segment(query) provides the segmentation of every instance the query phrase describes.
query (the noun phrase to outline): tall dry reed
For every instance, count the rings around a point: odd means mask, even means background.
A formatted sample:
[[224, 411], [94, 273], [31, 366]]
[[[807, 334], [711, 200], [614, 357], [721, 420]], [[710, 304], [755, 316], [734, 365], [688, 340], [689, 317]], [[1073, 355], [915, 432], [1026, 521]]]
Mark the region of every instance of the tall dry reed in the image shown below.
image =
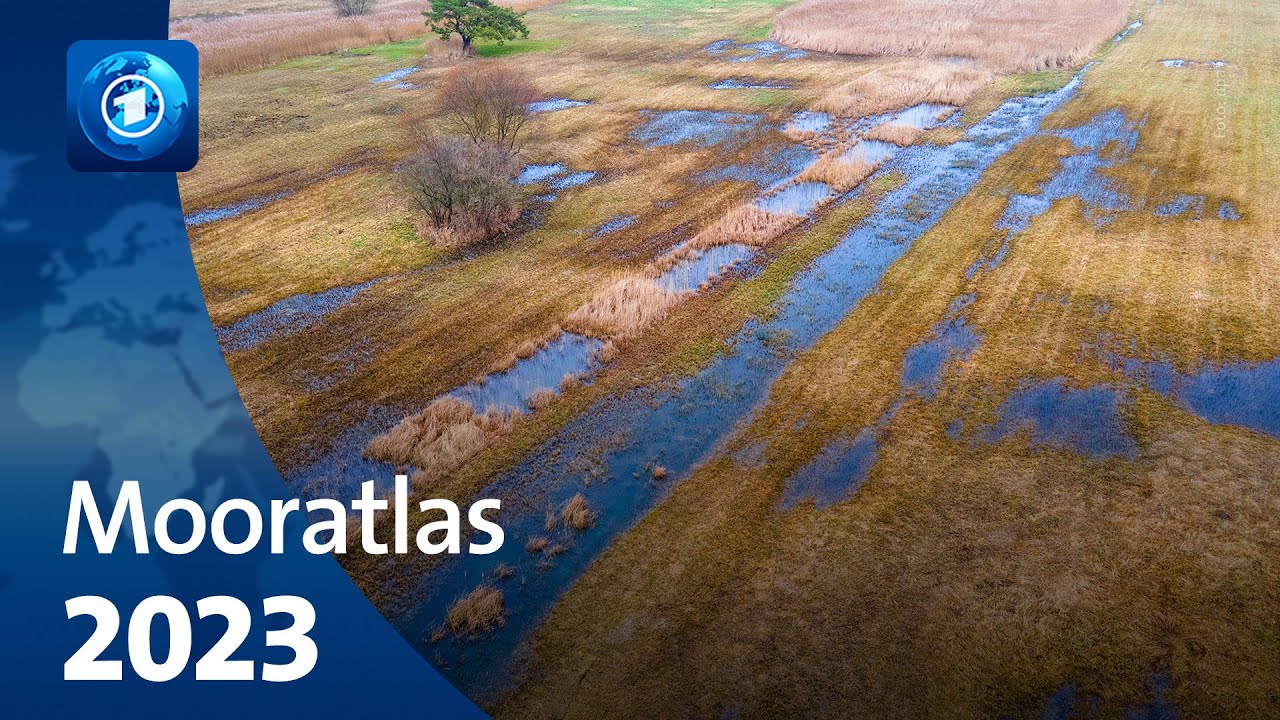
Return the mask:
[[1123, 0], [931, 0], [803, 0], [780, 13], [773, 26], [771, 38], [782, 43], [811, 50], [856, 55], [912, 56], [938, 59], [973, 58], [1001, 71], [1029, 71], [1076, 66], [1084, 62], [1094, 49], [1117, 32], [1126, 20], [1129, 3]]

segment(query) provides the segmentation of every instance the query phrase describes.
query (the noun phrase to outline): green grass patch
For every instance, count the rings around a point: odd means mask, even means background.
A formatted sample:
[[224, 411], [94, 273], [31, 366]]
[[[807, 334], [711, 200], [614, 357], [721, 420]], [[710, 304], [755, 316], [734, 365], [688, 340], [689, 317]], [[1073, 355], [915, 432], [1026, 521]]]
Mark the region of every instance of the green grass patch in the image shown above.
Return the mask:
[[1072, 71], [1063, 69], [1050, 69], [1011, 76], [1008, 81], [1011, 85], [1012, 93], [1020, 95], [1037, 95], [1055, 91], [1063, 87], [1072, 77]]
[[352, 49], [349, 53], [354, 55], [365, 56], [374, 56], [388, 60], [397, 61], [422, 57], [424, 53], [424, 37], [397, 42], [375, 45]]
[[500, 43], [496, 41], [475, 41], [474, 46], [475, 52], [478, 57], [497, 58], [518, 54], [551, 51], [559, 48], [564, 44], [562, 39], [519, 39]]
[[788, 92], [781, 90], [772, 89], [755, 91], [751, 94], [749, 99], [752, 104], [764, 107], [784, 107], [792, 103], [792, 97]]

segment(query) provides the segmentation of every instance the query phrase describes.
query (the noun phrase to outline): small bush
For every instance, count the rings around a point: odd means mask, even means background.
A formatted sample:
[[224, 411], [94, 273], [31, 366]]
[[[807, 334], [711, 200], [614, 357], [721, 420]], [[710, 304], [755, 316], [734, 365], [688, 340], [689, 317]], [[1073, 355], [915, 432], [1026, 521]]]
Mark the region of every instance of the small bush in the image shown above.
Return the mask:
[[362, 16], [368, 14], [373, 8], [374, 4], [374, 0], [331, 0], [339, 16], [346, 17]]
[[518, 194], [512, 182], [516, 169], [513, 157], [505, 150], [494, 145], [453, 138], [440, 139], [430, 138], [399, 170], [400, 181], [414, 207], [418, 210], [430, 236], [438, 245], [459, 246], [487, 239], [507, 230], [518, 215]]
[[437, 93], [439, 105], [445, 109], [445, 118], [452, 131], [478, 144], [491, 143], [513, 154], [518, 151], [520, 133], [532, 115], [527, 106], [538, 97], [537, 89], [523, 72], [502, 64], [486, 63], [478, 65], [460, 65], [448, 71], [440, 82]]

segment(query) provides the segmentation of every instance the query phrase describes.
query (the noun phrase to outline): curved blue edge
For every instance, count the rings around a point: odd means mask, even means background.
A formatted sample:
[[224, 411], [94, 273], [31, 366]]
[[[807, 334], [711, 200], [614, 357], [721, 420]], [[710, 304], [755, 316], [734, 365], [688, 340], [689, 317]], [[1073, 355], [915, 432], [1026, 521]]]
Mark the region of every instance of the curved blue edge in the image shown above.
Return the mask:
[[[57, 0], [7, 5], [0, 28], [6, 101], [0, 116], [0, 337], [0, 412], [4, 494], [0, 506], [0, 678], [5, 690], [0, 712], [5, 717], [171, 717], [366, 716], [391, 712], [414, 718], [482, 718], [486, 716], [435, 672], [379, 615], [332, 557], [308, 555], [300, 545], [301, 521], [289, 526], [285, 554], [270, 555], [266, 540], [250, 555], [230, 556], [202, 548], [189, 556], [137, 555], [126, 538], [113, 555], [61, 554], [72, 480], [89, 480], [100, 494], [111, 498], [124, 480], [139, 480], [148, 512], [175, 496], [192, 498], [209, 510], [221, 500], [245, 496], [266, 509], [269, 499], [290, 497], [246, 414], [221, 355], [194, 271], [173, 174], [81, 174], [70, 169], [64, 155], [64, 56], [74, 39], [166, 38], [168, 9], [166, 0], [137, 0], [127, 4]], [[234, 658], [288, 662], [288, 650], [263, 649], [262, 597], [285, 594], [304, 596], [314, 605], [318, 619], [311, 636], [319, 647], [319, 663], [307, 677], [291, 683], [195, 681], [192, 666], [226, 629], [221, 620], [195, 621], [193, 657], [181, 677], [167, 683], [146, 683], [126, 666], [123, 682], [69, 682], [62, 679], [63, 663], [93, 631], [91, 618], [67, 619], [64, 600], [79, 595], [104, 595], [120, 608], [123, 624], [139, 599], [156, 594], [178, 596], [193, 614], [196, 598], [212, 595], [235, 595], [255, 610], [254, 629]], [[103, 658], [127, 657], [124, 624]], [[157, 659], [164, 658], [164, 622], [158, 622], [152, 639]]]

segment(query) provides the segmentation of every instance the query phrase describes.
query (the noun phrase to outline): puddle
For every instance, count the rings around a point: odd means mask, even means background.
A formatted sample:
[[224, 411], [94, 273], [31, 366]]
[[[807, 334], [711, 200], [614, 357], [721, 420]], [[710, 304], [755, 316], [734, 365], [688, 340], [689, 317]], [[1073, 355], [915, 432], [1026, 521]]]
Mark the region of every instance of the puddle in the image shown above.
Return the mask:
[[756, 200], [756, 207], [769, 212], [803, 217], [808, 215], [815, 207], [830, 198], [832, 194], [830, 187], [822, 182], [801, 182], [788, 185], [773, 193], [762, 197]]
[[594, 239], [612, 233], [622, 230], [636, 223], [639, 219], [635, 216], [629, 215], [621, 215], [612, 218], [603, 223], [591, 233], [590, 237]]
[[230, 325], [215, 328], [218, 341], [224, 353], [248, 349], [267, 341], [288, 337], [321, 321], [326, 315], [348, 303], [363, 291], [381, 281], [377, 279], [354, 285], [338, 287], [317, 293], [296, 295], [276, 302], [264, 309], [246, 316]]
[[822, 509], [846, 497], [857, 489], [868, 477], [878, 458], [879, 444], [876, 429], [864, 429], [851, 439], [845, 438], [835, 440], [823, 448], [817, 457], [789, 480], [779, 507], [783, 510], [789, 509], [811, 498], [818, 509]]
[[469, 384], [445, 394], [468, 402], [480, 412], [490, 409], [503, 409], [520, 413], [527, 412], [534, 392], [546, 390], [559, 395], [560, 386], [566, 375], [581, 378], [592, 370], [591, 354], [604, 345], [601, 340], [563, 331], [561, 334], [527, 358], [518, 361], [509, 369], [487, 376], [483, 382]]
[[750, 62], [769, 57], [776, 57], [783, 60], [802, 58], [808, 56], [804, 50], [788, 47], [772, 41], [762, 41], [747, 43], [739, 43], [730, 39], [723, 39], [714, 42], [704, 47], [704, 52], [716, 56], [721, 57], [731, 62]]
[[[1098, 717], [1103, 700], [1099, 695], [1080, 691], [1074, 683], [1064, 683], [1047, 699], [1039, 717], [1043, 720], [1084, 720]], [[1167, 673], [1157, 672], [1148, 677], [1147, 684], [1151, 700], [1145, 704], [1127, 709], [1120, 717], [1124, 720], [1176, 720], [1179, 716], [1175, 706], [1169, 696], [1173, 684]]]
[[727, 244], [714, 246], [700, 250], [693, 257], [683, 260], [660, 275], [655, 281], [657, 285], [671, 292], [695, 292], [704, 284], [721, 276], [731, 268], [749, 259], [753, 251], [747, 246], [739, 244]]
[[550, 112], [584, 106], [590, 104], [586, 101], [575, 100], [566, 98], [552, 98], [547, 100], [532, 102], [526, 106], [529, 112], [534, 113], [541, 113]]
[[[958, 317], [954, 309], [948, 319], [933, 328], [932, 338], [910, 347], [905, 357], [901, 379], [901, 385], [904, 392], [914, 392], [927, 401], [932, 401], [940, 388], [944, 370], [950, 363], [967, 360], [978, 347], [980, 339], [964, 317]], [[973, 295], [966, 295], [959, 306], [952, 307], [960, 308], [972, 301]]]
[[709, 84], [707, 88], [720, 90], [727, 89], [790, 89], [792, 84], [782, 81], [758, 80], [742, 77], [731, 77]]
[[701, 110], [676, 110], [662, 112], [644, 111], [648, 121], [640, 128], [631, 133], [632, 138], [642, 142], [649, 147], [662, 147], [688, 142], [704, 147], [716, 146], [739, 147], [747, 141], [747, 135], [762, 129], [763, 115]]
[[554, 164], [532, 164], [526, 165], [519, 175], [515, 178], [514, 183], [521, 186], [535, 184], [566, 173], [568, 168], [558, 162]]
[[286, 198], [292, 195], [293, 191], [283, 191], [275, 194], [256, 197], [217, 208], [194, 212], [186, 215], [184, 219], [188, 228], [236, 217], [255, 210], [275, 201]]
[[1223, 201], [1220, 206], [1218, 212], [1219, 219], [1230, 221], [1236, 221], [1240, 220], [1240, 215], [1231, 201]]
[[814, 459], [789, 479], [778, 507], [784, 511], [808, 499], [813, 499], [819, 510], [854, 494], [868, 477], [878, 457], [878, 449], [889, 424], [900, 408], [906, 395], [913, 394], [931, 402], [940, 387], [943, 373], [950, 364], [967, 359], [978, 346], [980, 338], [959, 314], [974, 301], [975, 295], [970, 293], [959, 296], [950, 304], [945, 318], [934, 327], [929, 339], [916, 343], [906, 354], [900, 379], [900, 397], [871, 427], [865, 428], [855, 435], [839, 437], [827, 443]]
[[907, 126], [919, 130], [928, 130], [938, 126], [958, 109], [953, 106], [945, 104], [927, 103], [922, 103], [907, 108], [896, 113], [889, 122], [895, 125]]
[[[1123, 412], [1132, 402], [1123, 390], [1107, 385], [1098, 385], [1085, 388], [1069, 387], [1062, 378], [1043, 381], [1025, 382], [1004, 401], [998, 410], [999, 420], [993, 425], [978, 430], [972, 439], [986, 443], [996, 443], [1022, 432], [1029, 432], [1031, 448], [1050, 447], [1066, 449], [1097, 459], [1115, 456], [1135, 458], [1137, 450]], [[963, 423], [958, 423], [948, 432], [954, 438], [960, 434]]]
[[[903, 182], [879, 199], [870, 214], [797, 275], [766, 319], [752, 319], [698, 373], [598, 401], [478, 494], [503, 499], [502, 521], [508, 542], [491, 555], [446, 557], [421, 579], [422, 601], [411, 613], [391, 619], [398, 631], [464, 693], [484, 704], [506, 687], [515, 669], [507, 662], [564, 591], [617, 536], [628, 529], [756, 410], [794, 355], [812, 347], [877, 287], [882, 275], [961, 198], [970, 192], [990, 164], [1035, 132], [1042, 118], [1073, 96], [1084, 70], [1063, 88], [1043, 96], [1010, 98], [965, 132], [959, 140], [946, 146], [926, 144], [904, 148], [878, 172], [895, 172]], [[503, 629], [475, 640], [448, 638], [431, 645], [421, 639], [441, 623], [452, 600], [470, 591], [500, 563], [513, 567], [517, 576], [505, 584], [507, 616]], [[585, 531], [556, 531], [553, 541], [564, 548], [554, 559], [529, 554], [523, 546], [529, 538], [546, 537], [545, 510], [560, 507], [579, 492], [599, 515], [594, 526]], [[660, 480], [652, 475], [657, 464], [666, 470]]]
[[1169, 218], [1189, 215], [1195, 220], [1202, 220], [1206, 199], [1204, 195], [1179, 194], [1168, 202], [1157, 206], [1154, 211], [1155, 216]]
[[1185, 409], [1211, 423], [1239, 426], [1280, 438], [1280, 358], [1259, 362], [1231, 362], [1208, 364], [1190, 372], [1177, 371], [1168, 360], [1147, 361], [1103, 353], [1103, 360], [1138, 385], [1175, 401]]
[[1143, 26], [1143, 22], [1140, 18], [1132, 22], [1121, 31], [1113, 38], [1112, 43], [1113, 45], [1120, 42], [1125, 39], [1135, 31]]
[[393, 89], [398, 89], [403, 90], [412, 89], [419, 86], [409, 82], [397, 82], [389, 86]]
[[784, 131], [808, 133], [819, 133], [830, 127], [833, 117], [828, 113], [817, 111], [802, 111], [793, 114], [784, 127]]
[[855, 146], [843, 154], [840, 159], [844, 162], [860, 162], [868, 165], [875, 166], [891, 159], [898, 149], [896, 144], [878, 140], [860, 140]]
[[1047, 212], [1055, 202], [1069, 198], [1080, 199], [1083, 216], [1100, 228], [1112, 222], [1120, 212], [1138, 210], [1142, 205], [1128, 198], [1115, 181], [1100, 172], [1127, 161], [1136, 147], [1140, 133], [1140, 124], [1129, 121], [1122, 111], [1112, 110], [1095, 115], [1089, 122], [1081, 126], [1048, 132], [1042, 134], [1068, 140], [1073, 146], [1073, 154], [1061, 157], [1054, 175], [1039, 185], [1035, 194], [1012, 194], [995, 225], [995, 229], [1008, 231], [993, 255], [978, 258], [965, 274], [970, 278], [980, 271], [990, 271], [998, 266], [1008, 252], [1010, 241], [1029, 227], [1032, 221]]
[[401, 80], [410, 75], [418, 71], [420, 68], [416, 66], [394, 70], [383, 75], [372, 78], [370, 82], [377, 84], [394, 83]]
[[735, 180], [755, 183], [759, 189], [768, 188], [797, 175], [817, 159], [818, 154], [802, 145], [794, 144], [780, 148], [774, 147], [763, 148], [755, 154], [749, 164], [736, 164], [702, 173], [696, 177], [701, 182], [711, 183], [728, 180]]
[[1207, 67], [1218, 69], [1229, 65], [1229, 63], [1221, 60], [1203, 61], [1196, 61], [1181, 59], [1166, 59], [1159, 61], [1163, 66], [1169, 68], [1184, 68]]
[[596, 173], [591, 171], [579, 171], [554, 180], [550, 183], [550, 187], [556, 190], [562, 190], [587, 184], [596, 177]]

